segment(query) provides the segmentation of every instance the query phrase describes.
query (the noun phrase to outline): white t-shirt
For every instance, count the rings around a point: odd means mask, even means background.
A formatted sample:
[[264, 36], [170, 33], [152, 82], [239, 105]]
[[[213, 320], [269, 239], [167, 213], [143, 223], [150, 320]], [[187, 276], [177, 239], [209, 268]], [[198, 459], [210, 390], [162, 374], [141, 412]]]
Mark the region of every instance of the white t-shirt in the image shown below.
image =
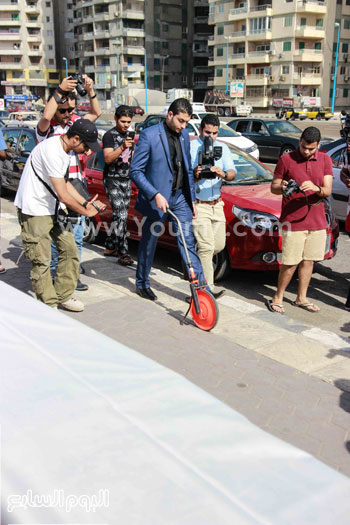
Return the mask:
[[38, 144], [32, 151], [27, 161], [21, 177], [15, 200], [15, 204], [24, 214], [36, 216], [54, 215], [56, 206], [56, 200], [35, 174], [30, 163], [32, 162], [36, 172], [53, 190], [56, 194], [49, 177], [60, 178], [64, 178], [68, 168], [70, 160], [70, 156], [64, 150], [59, 136], [54, 136]]

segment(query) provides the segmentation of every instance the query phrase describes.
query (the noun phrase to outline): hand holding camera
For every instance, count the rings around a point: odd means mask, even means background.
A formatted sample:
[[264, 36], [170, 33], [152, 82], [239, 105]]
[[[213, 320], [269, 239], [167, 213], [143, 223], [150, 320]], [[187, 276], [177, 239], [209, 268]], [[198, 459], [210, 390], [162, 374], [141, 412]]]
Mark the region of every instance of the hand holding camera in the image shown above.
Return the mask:
[[[203, 143], [203, 150], [199, 151], [198, 158], [198, 164], [201, 168], [200, 173], [200, 178], [215, 179], [218, 175], [217, 171], [221, 168], [216, 169], [215, 165], [215, 161], [219, 160], [222, 155], [222, 147], [218, 146], [213, 147], [213, 139], [209, 136], [205, 136]], [[213, 170], [213, 166], [215, 169]]]
[[127, 134], [127, 136], [124, 142], [124, 146], [123, 144], [124, 149], [130, 148], [131, 149], [133, 148], [134, 142], [135, 132], [133, 131], [128, 131]]

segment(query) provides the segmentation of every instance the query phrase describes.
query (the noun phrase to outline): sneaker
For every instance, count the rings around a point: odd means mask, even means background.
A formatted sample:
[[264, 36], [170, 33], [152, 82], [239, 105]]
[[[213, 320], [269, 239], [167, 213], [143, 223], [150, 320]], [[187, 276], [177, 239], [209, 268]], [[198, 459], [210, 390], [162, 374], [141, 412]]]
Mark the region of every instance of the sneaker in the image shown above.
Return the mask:
[[75, 312], [80, 312], [84, 310], [84, 304], [80, 301], [72, 297], [72, 298], [65, 302], [66, 303], [61, 303], [60, 306], [64, 309]]
[[76, 289], [78, 291], [87, 291], [89, 288], [90, 287], [86, 284], [81, 282], [80, 279], [78, 279]]

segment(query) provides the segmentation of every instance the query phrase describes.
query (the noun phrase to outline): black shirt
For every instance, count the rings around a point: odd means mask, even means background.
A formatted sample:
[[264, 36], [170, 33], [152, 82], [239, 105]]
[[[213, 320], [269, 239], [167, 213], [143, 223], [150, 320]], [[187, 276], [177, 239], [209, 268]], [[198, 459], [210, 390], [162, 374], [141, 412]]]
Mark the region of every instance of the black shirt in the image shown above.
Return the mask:
[[[132, 158], [132, 149], [127, 147], [116, 160], [109, 164], [105, 164], [103, 175], [103, 178], [109, 177], [126, 179], [129, 178], [129, 171]], [[102, 140], [103, 144], [103, 148], [111, 148], [115, 150], [124, 143], [128, 133], [122, 134], [115, 127], [105, 133]]]
[[173, 183], [172, 190], [175, 191], [178, 189], [183, 187], [183, 175], [184, 171], [183, 164], [183, 158], [181, 146], [180, 141], [180, 134], [173, 131], [164, 123], [164, 128], [167, 136], [171, 159], [173, 171]]

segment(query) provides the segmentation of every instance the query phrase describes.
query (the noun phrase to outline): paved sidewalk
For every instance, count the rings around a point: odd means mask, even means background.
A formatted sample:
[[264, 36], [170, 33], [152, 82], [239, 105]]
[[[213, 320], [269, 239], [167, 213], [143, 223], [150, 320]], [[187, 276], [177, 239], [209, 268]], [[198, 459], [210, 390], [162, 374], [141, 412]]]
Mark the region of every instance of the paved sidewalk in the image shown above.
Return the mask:
[[[350, 341], [331, 332], [321, 330], [287, 316], [274, 316], [262, 308], [229, 293], [219, 300], [220, 316], [218, 324], [211, 333], [202, 332], [190, 321], [182, 326], [180, 322], [186, 310], [184, 299], [188, 292], [188, 285], [176, 275], [155, 269], [151, 273], [152, 285], [158, 296], [158, 301], [154, 303], [139, 298], [134, 291], [135, 266], [123, 268], [110, 258], [104, 258], [100, 246], [87, 246], [84, 250], [85, 281], [89, 284], [89, 291], [78, 295], [86, 305], [85, 311], [78, 314], [66, 313], [172, 369], [240, 412], [261, 428], [307, 451], [341, 472], [350, 476]], [[2, 280], [27, 293], [31, 293], [28, 262], [22, 258], [17, 269], [15, 263], [21, 251], [18, 225], [15, 216], [11, 213], [2, 213], [1, 222], [2, 231], [1, 244], [2, 259], [8, 269]]]

